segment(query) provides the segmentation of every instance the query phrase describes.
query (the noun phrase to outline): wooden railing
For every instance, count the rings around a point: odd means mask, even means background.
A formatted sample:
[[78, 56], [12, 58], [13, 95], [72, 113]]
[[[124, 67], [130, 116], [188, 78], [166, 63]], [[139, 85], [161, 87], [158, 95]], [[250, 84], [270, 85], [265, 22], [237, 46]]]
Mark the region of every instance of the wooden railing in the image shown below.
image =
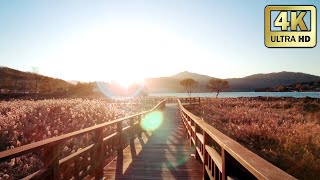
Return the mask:
[[237, 142], [222, 133], [185, 109], [179, 99], [178, 102], [181, 117], [186, 128], [188, 138], [190, 138], [190, 144], [195, 145], [196, 149], [195, 155], [197, 159], [201, 160], [203, 164], [204, 179], [220, 179], [224, 180], [229, 179], [277, 179], [282, 180], [295, 179], [295, 178], [265, 160], [241, 145]]
[[184, 104], [184, 105], [191, 106], [193, 107], [201, 104], [201, 98], [199, 97], [191, 97], [187, 98], [179, 98], [180, 102]]
[[[147, 114], [153, 111], [160, 110], [165, 107], [165, 101], [162, 101], [149, 111], [145, 111], [131, 116], [103, 123], [84, 129], [48, 139], [29, 144], [5, 151], [0, 152], [0, 162], [6, 161], [30, 153], [43, 153], [43, 168], [23, 179], [71, 179], [72, 177], [75, 179], [81, 179], [89, 175], [94, 176], [99, 180], [103, 175], [103, 168], [108, 163], [117, 155], [121, 155], [123, 150], [128, 144], [133, 143], [133, 141], [137, 136], [141, 136], [143, 130], [140, 125], [141, 119]], [[60, 160], [61, 147], [66, 141], [75, 139], [80, 136], [84, 136], [89, 134], [92, 133], [92, 144], [81, 149], [61, 159]]]

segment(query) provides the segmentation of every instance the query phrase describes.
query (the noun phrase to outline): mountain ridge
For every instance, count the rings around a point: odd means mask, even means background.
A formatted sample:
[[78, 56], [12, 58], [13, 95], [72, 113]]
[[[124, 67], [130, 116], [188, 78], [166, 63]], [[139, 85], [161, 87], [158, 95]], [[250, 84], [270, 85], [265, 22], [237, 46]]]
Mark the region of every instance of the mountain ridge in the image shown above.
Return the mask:
[[33, 92], [34, 93], [38, 91], [44, 91], [48, 92], [55, 91], [61, 91], [62, 89], [66, 89], [71, 86], [71, 84], [64, 80], [47, 76], [42, 75], [37, 73], [30, 72], [26, 72], [7, 67], [1, 66], [0, 69], [0, 90], [5, 92], [9, 90], [13, 91], [17, 93], [29, 93]]
[[[233, 91], [237, 92], [244, 91], [254, 91], [258, 89], [264, 88], [268, 88], [277, 86], [282, 85], [288, 85], [296, 83], [308, 82], [313, 81], [320, 81], [320, 76], [299, 72], [294, 72], [282, 71], [280, 72], [264, 73], [260, 73], [247, 76], [240, 78], [225, 78], [229, 83], [230, 88], [226, 91]], [[161, 83], [157, 84], [158, 78], [149, 78], [146, 85], [150, 90], [157, 92], [184, 92], [183, 89], [179, 83], [181, 79], [188, 78], [192, 78], [199, 82], [198, 89], [194, 92], [209, 92], [207, 85], [208, 81], [212, 78], [217, 78], [206, 75], [185, 71], [184, 71], [168, 77], [166, 77], [168, 81], [167, 84], [162, 78]], [[152, 85], [147, 83], [153, 81]], [[174, 83], [175, 85], [171, 84]]]
[[[299, 83], [315, 81], [315, 82], [320, 81], [320, 76], [300, 72], [296, 72], [280, 71], [282, 72], [262, 73], [254, 74], [240, 78], [228, 78], [226, 79], [229, 83], [230, 88], [226, 91], [232, 91], [236, 92], [243, 91], [254, 91], [258, 89], [269, 88], [284, 85], [282, 86], [287, 86], [292, 84]], [[149, 93], [178, 92], [184, 92], [184, 88], [180, 85], [180, 81], [185, 78], [191, 78], [195, 79], [199, 83], [198, 87], [194, 92], [209, 92], [207, 85], [208, 81], [212, 78], [217, 78], [212, 76], [187, 71], [183, 71], [168, 77], [161, 77], [149, 78], [145, 79], [145, 87]], [[8, 83], [9, 80], [12, 86], [14, 86], [13, 80], [15, 82], [17, 78], [20, 84], [29, 81], [33, 81], [35, 74], [30, 72], [25, 72], [10, 68], [6, 67], [0, 67], [0, 79], [2, 83], [0, 83], [0, 89], [5, 88], [4, 83]], [[71, 83], [64, 80], [49, 77], [41, 75], [39, 77], [50, 79], [56, 82], [63, 85], [64, 87], [72, 85]], [[82, 82], [74, 80], [73, 83], [78, 82]]]
[[169, 77], [173, 77], [179, 79], [190, 78], [188, 77], [195, 79], [195, 80], [199, 80], [207, 78], [214, 78], [212, 77], [207, 75], [196, 73], [191, 72], [187, 71], [183, 71], [183, 72], [178, 73], [172, 76]]

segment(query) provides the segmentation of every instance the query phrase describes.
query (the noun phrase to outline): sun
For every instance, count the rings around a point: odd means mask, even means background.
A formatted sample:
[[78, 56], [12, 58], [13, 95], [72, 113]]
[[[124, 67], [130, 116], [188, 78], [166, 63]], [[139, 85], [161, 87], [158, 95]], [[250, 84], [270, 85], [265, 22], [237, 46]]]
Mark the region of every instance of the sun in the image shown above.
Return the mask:
[[117, 83], [124, 88], [128, 89], [134, 82], [135, 84], [135, 81], [134, 80], [126, 79], [118, 79], [120, 80], [115, 80], [116, 84]]
[[124, 88], [129, 89], [129, 87], [133, 85], [133, 84], [137, 84], [142, 85], [144, 84], [144, 80], [140, 79], [122, 78], [116, 78], [118, 79], [114, 79], [113, 81], [120, 85], [120, 86]]

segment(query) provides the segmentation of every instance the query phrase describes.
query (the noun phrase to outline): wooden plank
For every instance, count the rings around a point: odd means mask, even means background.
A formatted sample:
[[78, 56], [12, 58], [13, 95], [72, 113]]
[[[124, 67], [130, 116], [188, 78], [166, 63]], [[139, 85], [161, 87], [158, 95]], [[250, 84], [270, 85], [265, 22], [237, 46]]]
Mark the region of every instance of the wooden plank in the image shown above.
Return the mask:
[[214, 162], [220, 171], [222, 171], [222, 159], [220, 155], [219, 155], [215, 149], [207, 145], [205, 146], [206, 150], [211, 158]]
[[202, 134], [198, 133], [196, 133], [196, 135], [198, 139], [201, 143], [202, 144], [204, 144], [204, 139]]
[[79, 150], [72, 154], [60, 160], [59, 159], [59, 164], [61, 167], [62, 168], [63, 168], [68, 165], [69, 162], [74, 160], [80, 156], [85, 153], [89, 153], [87, 152], [90, 151], [94, 145], [95, 144], [92, 144], [88, 146], [80, 150]]
[[214, 176], [212, 176], [212, 172], [207, 165], [206, 167], [205, 165], [205, 170], [206, 170], [208, 175], [210, 179], [214, 179]]
[[190, 137], [192, 138], [190, 138], [192, 141], [195, 146], [195, 140], [191, 135]]
[[195, 126], [191, 126], [192, 131], [195, 132]]
[[204, 159], [202, 154], [201, 153], [200, 149], [197, 147], [196, 148], [197, 152], [202, 162], [204, 162]]

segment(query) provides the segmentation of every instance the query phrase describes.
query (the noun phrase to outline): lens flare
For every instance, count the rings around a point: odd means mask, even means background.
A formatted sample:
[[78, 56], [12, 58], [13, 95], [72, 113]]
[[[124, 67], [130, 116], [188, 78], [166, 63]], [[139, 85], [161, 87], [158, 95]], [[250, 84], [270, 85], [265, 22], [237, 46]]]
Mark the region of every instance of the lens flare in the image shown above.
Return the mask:
[[120, 95], [112, 89], [112, 85], [110, 85], [110, 83], [101, 82], [97, 81], [96, 83], [99, 90], [107, 97], [113, 99], [121, 100], [130, 99], [138, 96], [143, 92], [144, 88], [144, 84], [142, 83], [137, 83], [136, 82], [134, 91], [131, 92], [127, 95], [126, 96]]
[[159, 111], [155, 111], [153, 112], [152, 112], [148, 114], [142, 119], [141, 123], [141, 127], [145, 130], [149, 130], [153, 131], [160, 127], [161, 123], [162, 125], [163, 119], [163, 113]]

